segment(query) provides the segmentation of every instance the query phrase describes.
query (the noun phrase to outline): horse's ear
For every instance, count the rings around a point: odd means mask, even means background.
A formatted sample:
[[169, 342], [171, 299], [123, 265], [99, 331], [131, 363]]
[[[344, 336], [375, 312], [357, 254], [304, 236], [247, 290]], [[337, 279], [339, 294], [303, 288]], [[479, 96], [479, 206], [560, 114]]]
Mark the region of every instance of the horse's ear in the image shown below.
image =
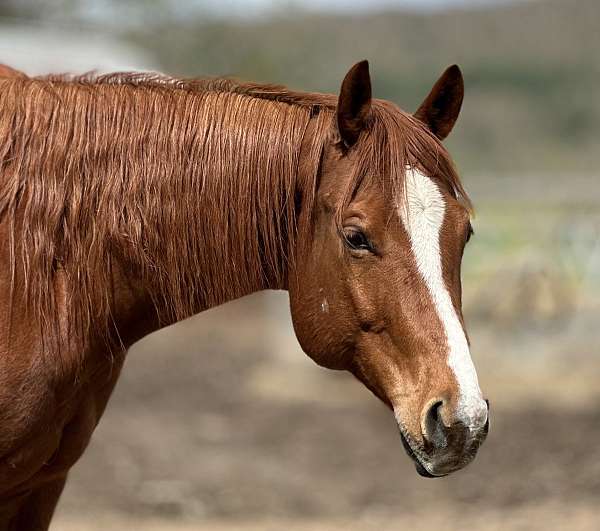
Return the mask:
[[337, 114], [337, 120], [339, 132], [342, 140], [347, 147], [352, 146], [357, 140], [366, 123], [371, 107], [371, 86], [368, 61], [363, 60], [352, 67], [348, 72], [343, 80], [338, 101]]
[[420, 120], [441, 140], [445, 139], [451, 131], [458, 117], [462, 104], [464, 93], [464, 85], [462, 73], [457, 65], [453, 65], [448, 67], [436, 83], [427, 97], [423, 102], [415, 113], [414, 116]]

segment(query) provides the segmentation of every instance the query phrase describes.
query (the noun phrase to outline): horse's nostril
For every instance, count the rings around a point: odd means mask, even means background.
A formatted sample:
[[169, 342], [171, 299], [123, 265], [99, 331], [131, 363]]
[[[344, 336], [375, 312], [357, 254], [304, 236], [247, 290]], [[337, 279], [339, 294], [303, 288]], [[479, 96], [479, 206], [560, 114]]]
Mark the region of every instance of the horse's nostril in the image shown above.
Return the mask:
[[429, 402], [423, 411], [421, 425], [423, 440], [427, 450], [432, 451], [446, 449], [450, 447], [457, 449], [467, 444], [472, 437], [485, 437], [489, 426], [489, 402], [481, 400], [470, 405], [470, 409], [450, 408], [450, 403], [444, 399], [437, 399]]
[[443, 422], [441, 418], [441, 409], [443, 406], [443, 401], [439, 400], [430, 404], [424, 415], [423, 428], [423, 435], [425, 440], [437, 447], [441, 447], [445, 445], [446, 438], [444, 434], [444, 429]]

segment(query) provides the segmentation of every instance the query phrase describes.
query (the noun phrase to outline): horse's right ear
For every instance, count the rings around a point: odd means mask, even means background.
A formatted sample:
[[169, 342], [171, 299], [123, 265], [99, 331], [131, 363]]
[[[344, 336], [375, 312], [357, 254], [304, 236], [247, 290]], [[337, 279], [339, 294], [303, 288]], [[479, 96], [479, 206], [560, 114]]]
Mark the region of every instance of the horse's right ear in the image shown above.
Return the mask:
[[425, 124], [431, 132], [441, 140], [445, 139], [451, 131], [458, 117], [462, 105], [464, 94], [464, 83], [462, 74], [458, 65], [453, 65], [446, 69], [434, 86], [429, 94], [415, 113], [414, 116]]
[[338, 129], [342, 140], [347, 147], [352, 146], [357, 140], [366, 123], [371, 107], [371, 86], [368, 61], [364, 60], [354, 65], [348, 72], [343, 80], [338, 101], [337, 114]]

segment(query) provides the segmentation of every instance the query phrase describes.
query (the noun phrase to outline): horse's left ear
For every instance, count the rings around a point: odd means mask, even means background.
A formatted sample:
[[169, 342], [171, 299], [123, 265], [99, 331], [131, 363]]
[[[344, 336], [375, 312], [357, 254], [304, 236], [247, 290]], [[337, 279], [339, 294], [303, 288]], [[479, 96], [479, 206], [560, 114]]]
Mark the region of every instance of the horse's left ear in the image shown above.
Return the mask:
[[352, 67], [348, 72], [343, 80], [338, 100], [337, 115], [338, 129], [344, 144], [348, 147], [352, 146], [357, 140], [366, 123], [371, 107], [371, 86], [368, 61], [363, 60]]
[[423, 102], [415, 113], [414, 116], [420, 120], [441, 140], [445, 139], [451, 131], [458, 117], [461, 107], [464, 95], [464, 85], [462, 73], [457, 65], [453, 65], [448, 67], [436, 83], [427, 97]]

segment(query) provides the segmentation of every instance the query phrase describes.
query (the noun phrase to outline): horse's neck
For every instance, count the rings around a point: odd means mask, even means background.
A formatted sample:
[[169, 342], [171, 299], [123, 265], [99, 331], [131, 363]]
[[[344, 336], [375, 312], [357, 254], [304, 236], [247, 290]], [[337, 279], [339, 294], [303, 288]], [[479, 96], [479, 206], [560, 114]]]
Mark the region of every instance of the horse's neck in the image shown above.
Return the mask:
[[[147, 219], [153, 218], [143, 229], [145, 233], [174, 240], [150, 245], [152, 255], [148, 257], [147, 241], [143, 242], [130, 237], [131, 231], [125, 228], [124, 237], [120, 239], [117, 254], [120, 258], [114, 280], [117, 287], [113, 313], [118, 329], [126, 329], [129, 338], [120, 337], [127, 344], [154, 330], [210, 308], [263, 289], [287, 289], [287, 268], [290, 250], [288, 239], [288, 222], [290, 199], [301, 183], [279, 181], [266, 171], [261, 176], [262, 180], [249, 185], [243, 181], [248, 177], [243, 172], [246, 160], [236, 160], [230, 167], [242, 168], [241, 172], [232, 171], [224, 178], [211, 181], [210, 168], [200, 168], [205, 187], [200, 191], [190, 191], [188, 197], [176, 197], [176, 191], [163, 195], [169, 204], [163, 206], [167, 209], [189, 209], [187, 223], [178, 230], [160, 223], [164, 218], [143, 215]], [[306, 151], [312, 148], [314, 128], [310, 123], [300, 149], [298, 166], [310, 174], [311, 164], [304, 160]], [[265, 194], [260, 192], [274, 185], [282, 187]], [[155, 270], [148, 267], [148, 258], [159, 266]], [[269, 220], [278, 222], [276, 227], [267, 226]], [[237, 190], [244, 185], [246, 189], [241, 196]], [[304, 183], [311, 183], [311, 177], [304, 176]], [[155, 241], [155, 236], [148, 236]]]
[[[65, 92], [65, 104], [60, 106], [35, 84], [14, 87], [5, 81], [7, 91], [20, 105], [6, 106], [5, 122], [29, 123], [27, 131], [11, 131], [0, 148], [15, 155], [3, 170], [7, 184], [0, 186], [0, 208], [22, 217], [13, 223], [12, 233], [22, 259], [10, 262], [22, 268], [31, 306], [42, 322], [75, 322], [78, 331], [114, 329], [127, 346], [124, 330], [134, 339], [157, 328], [258, 290], [286, 288], [289, 258], [294, 254], [298, 204], [311, 204], [323, 141], [332, 123], [331, 115], [308, 107], [225, 92], [132, 92], [127, 100], [109, 85], [95, 87], [106, 97], [95, 99], [87, 89], [60, 83], [56, 90]], [[65, 298], [62, 307], [55, 296], [58, 269], [65, 280]], [[34, 112], [20, 100], [52, 109], [52, 113]], [[93, 111], [86, 114], [68, 106], [76, 100]], [[60, 134], [65, 129], [73, 132], [66, 140]], [[21, 175], [22, 168], [34, 168], [31, 174]], [[101, 101], [116, 101], [107, 110]], [[58, 123], [48, 127], [47, 114]]]

